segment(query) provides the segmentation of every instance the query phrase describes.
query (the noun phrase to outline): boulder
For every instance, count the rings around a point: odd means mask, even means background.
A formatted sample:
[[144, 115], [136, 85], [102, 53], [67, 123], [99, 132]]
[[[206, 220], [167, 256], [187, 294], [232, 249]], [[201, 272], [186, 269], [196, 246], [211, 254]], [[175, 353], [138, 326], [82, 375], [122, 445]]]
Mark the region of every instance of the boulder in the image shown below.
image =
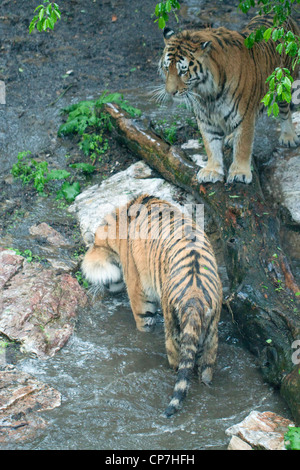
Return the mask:
[[44, 222], [39, 224], [34, 225], [29, 228], [30, 235], [35, 238], [39, 245], [39, 249], [41, 257], [49, 262], [53, 268], [61, 271], [70, 272], [76, 268], [77, 262], [70, 258], [69, 249], [73, 251], [73, 247], [70, 241], [48, 224]]
[[0, 249], [1, 270], [0, 275], [0, 333], [6, 335], [9, 339], [20, 343], [24, 351], [34, 353], [39, 357], [44, 358], [54, 355], [66, 342], [73, 331], [78, 309], [84, 306], [87, 299], [84, 291], [76, 279], [66, 273], [59, 274], [52, 268], [46, 268], [38, 263], [28, 263], [23, 257], [18, 255], [13, 251]]
[[29, 233], [34, 236], [40, 237], [46, 239], [49, 244], [56, 246], [67, 246], [68, 244], [67, 240], [58, 232], [46, 223], [45, 222], [38, 224], [34, 225], [29, 228]]
[[[279, 205], [285, 209], [289, 224], [296, 225], [300, 224], [300, 155], [299, 148], [292, 149], [278, 148], [273, 155], [273, 156], [266, 165], [263, 172], [263, 186], [273, 200], [273, 205], [277, 207]], [[297, 134], [300, 135], [300, 111], [294, 112], [292, 117]]]
[[69, 207], [69, 211], [76, 214], [80, 224], [81, 233], [88, 246], [93, 240], [95, 231], [104, 217], [111, 212], [117, 207], [125, 204], [130, 200], [140, 194], [145, 193], [167, 200], [175, 205], [179, 205], [179, 201], [183, 204], [192, 204], [194, 201], [191, 195], [187, 195], [184, 191], [166, 181], [162, 178], [154, 176], [150, 167], [141, 160], [125, 170], [120, 172], [105, 180], [99, 185], [92, 186], [77, 196], [73, 204]]
[[27, 440], [34, 437], [39, 430], [46, 427], [47, 423], [39, 414], [39, 412], [52, 409], [61, 405], [61, 393], [49, 386], [41, 382], [28, 374], [17, 369], [13, 366], [7, 366], [0, 369], [0, 443], [11, 443], [14, 441]]
[[287, 419], [277, 415], [272, 412], [264, 412], [252, 411], [242, 422], [232, 426], [224, 432], [229, 436], [231, 436], [231, 440], [228, 447], [229, 450], [248, 450], [252, 449], [269, 450], [284, 450], [284, 435], [288, 430], [290, 426], [294, 426], [294, 423]]

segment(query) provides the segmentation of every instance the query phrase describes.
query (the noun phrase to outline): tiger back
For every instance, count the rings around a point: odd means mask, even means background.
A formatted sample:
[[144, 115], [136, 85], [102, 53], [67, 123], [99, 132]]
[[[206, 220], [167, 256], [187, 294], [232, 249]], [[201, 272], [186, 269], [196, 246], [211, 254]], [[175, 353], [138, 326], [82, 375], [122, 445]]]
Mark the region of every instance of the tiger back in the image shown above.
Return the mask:
[[[165, 82], [164, 89], [156, 92], [159, 100], [164, 100], [166, 94], [171, 96], [176, 100], [182, 101], [194, 111], [203, 140], [208, 158], [207, 165], [197, 173], [199, 183], [222, 181], [224, 177], [223, 156], [223, 146], [225, 137], [232, 133], [233, 161], [228, 171], [227, 182], [231, 183], [235, 181], [247, 183], [252, 182], [251, 158], [256, 117], [263, 106], [261, 101], [268, 90], [266, 80], [278, 66], [290, 69], [293, 78], [297, 77], [298, 67], [292, 69], [293, 58], [284, 54], [280, 55], [276, 50], [277, 43], [271, 40], [256, 43], [249, 50], [245, 45], [245, 38], [257, 29], [273, 27], [273, 16], [257, 17], [253, 18], [244, 30], [239, 32], [224, 28], [184, 31], [178, 34], [168, 28], [164, 30], [165, 48], [159, 64], [159, 70]], [[281, 127], [280, 144], [293, 147], [300, 143], [292, 122], [289, 102], [278, 102]], [[299, 28], [292, 19], [288, 19], [284, 25], [285, 30], [299, 35]]]
[[137, 328], [142, 331], [154, 323], [158, 306], [160, 303], [164, 318], [166, 351], [170, 366], [177, 370], [177, 377], [172, 398], [165, 412], [166, 416], [171, 416], [179, 409], [187, 391], [195, 365], [200, 378], [206, 385], [212, 380], [213, 368], [216, 360], [218, 343], [218, 325], [222, 300], [222, 289], [215, 258], [211, 245], [203, 230], [177, 208], [169, 203], [148, 195], [141, 195], [108, 216], [96, 231], [94, 243], [87, 252], [83, 261], [82, 268], [85, 277], [93, 283], [98, 283], [116, 292], [124, 279]]

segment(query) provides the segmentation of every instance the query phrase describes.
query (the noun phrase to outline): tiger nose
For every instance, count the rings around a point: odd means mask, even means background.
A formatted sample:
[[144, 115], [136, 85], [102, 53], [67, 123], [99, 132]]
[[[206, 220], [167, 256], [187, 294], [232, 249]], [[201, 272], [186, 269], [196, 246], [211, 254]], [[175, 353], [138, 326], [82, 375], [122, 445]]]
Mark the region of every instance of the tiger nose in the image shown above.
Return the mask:
[[172, 95], [175, 96], [178, 92], [177, 87], [172, 84], [168, 83], [166, 83], [166, 87], [165, 87], [167, 92]]

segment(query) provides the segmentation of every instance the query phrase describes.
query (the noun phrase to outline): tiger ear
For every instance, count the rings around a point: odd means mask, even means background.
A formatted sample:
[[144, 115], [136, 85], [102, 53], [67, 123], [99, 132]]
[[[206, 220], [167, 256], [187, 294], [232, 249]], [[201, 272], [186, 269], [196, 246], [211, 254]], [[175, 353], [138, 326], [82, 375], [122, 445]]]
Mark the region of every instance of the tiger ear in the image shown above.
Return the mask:
[[167, 27], [166, 28], [165, 27], [163, 31], [164, 41], [166, 45], [167, 43], [171, 37], [172, 36], [176, 33], [171, 29]]

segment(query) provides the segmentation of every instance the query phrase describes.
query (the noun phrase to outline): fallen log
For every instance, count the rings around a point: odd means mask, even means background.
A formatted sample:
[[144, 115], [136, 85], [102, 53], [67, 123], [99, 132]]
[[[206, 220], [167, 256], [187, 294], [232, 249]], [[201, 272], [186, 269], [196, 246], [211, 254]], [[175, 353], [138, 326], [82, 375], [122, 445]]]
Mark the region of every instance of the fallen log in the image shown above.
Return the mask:
[[[199, 185], [196, 178], [197, 167], [182, 149], [170, 145], [157, 136], [144, 122], [131, 119], [128, 115], [115, 105], [107, 104], [106, 111], [110, 116], [117, 138], [137, 156], [141, 158], [165, 179], [192, 194], [196, 201], [204, 205], [206, 213], [213, 219], [218, 230], [223, 249], [224, 258], [230, 282], [230, 295], [223, 301], [230, 311], [243, 337], [245, 344], [252, 353], [256, 355], [264, 378], [274, 386], [282, 390], [294, 416], [296, 423], [300, 424], [300, 402], [294, 397], [299, 397], [300, 385], [299, 365], [293, 363], [293, 342], [300, 338], [300, 303], [297, 294], [300, 290], [294, 277], [288, 259], [281, 247], [279, 232], [280, 223], [264, 198], [257, 171], [253, 170], [253, 182], [249, 185], [238, 183], [228, 185], [221, 183]], [[291, 375], [297, 379], [290, 380]]]

